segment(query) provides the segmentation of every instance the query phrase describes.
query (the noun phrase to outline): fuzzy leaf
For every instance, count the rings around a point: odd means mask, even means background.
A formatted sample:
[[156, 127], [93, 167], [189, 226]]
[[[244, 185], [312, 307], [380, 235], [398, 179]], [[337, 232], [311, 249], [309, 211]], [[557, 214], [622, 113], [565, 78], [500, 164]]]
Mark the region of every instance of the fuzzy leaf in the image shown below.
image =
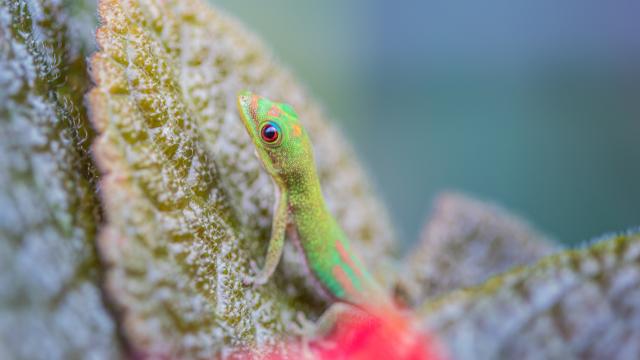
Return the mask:
[[371, 195], [369, 187], [348, 146], [328, 123], [324, 114], [284, 69], [280, 68], [266, 49], [240, 25], [199, 1], [103, 0], [98, 3], [102, 24], [97, 33], [100, 50], [90, 61], [96, 87], [88, 95], [92, 121], [100, 135], [94, 146], [96, 159], [103, 174], [101, 189], [107, 220], [98, 245], [107, 264], [107, 293], [119, 312], [125, 335], [135, 352], [155, 356], [208, 358], [233, 346], [267, 345], [295, 328], [294, 315], [299, 310], [313, 317], [322, 307], [306, 280], [302, 258], [290, 245], [285, 251], [285, 262], [271, 283], [255, 289], [241, 285], [252, 260], [262, 265], [269, 233], [273, 195], [271, 181], [261, 169], [238, 117], [235, 95], [244, 88], [293, 105], [313, 138], [321, 178], [329, 205], [366, 259], [381, 261], [393, 250], [392, 235], [384, 210]]
[[456, 359], [519, 359], [523, 358], [594, 359], [640, 359], [640, 232], [607, 238], [588, 248], [568, 251], [545, 258], [535, 265], [518, 269], [492, 279], [480, 286], [446, 295], [426, 305], [422, 310], [425, 326], [439, 334], [449, 347], [452, 357]]
[[97, 200], [93, 191], [94, 172], [86, 149], [91, 139], [91, 131], [82, 108], [82, 92], [88, 81], [84, 68], [80, 45], [70, 39], [64, 24], [67, 16], [56, 1], [31, 0], [27, 1], [0, 1], [0, 359], [20, 359], [117, 358], [120, 353], [114, 322], [103, 304], [98, 282], [98, 265], [94, 245], [97, 225], [100, 219]]
[[400, 290], [407, 296], [412, 304], [422, 304], [426, 299], [435, 297], [459, 288], [480, 284], [492, 276], [516, 266], [530, 264], [542, 257], [550, 254], [558, 248], [556, 244], [546, 238], [528, 225], [524, 221], [496, 206], [478, 201], [457, 193], [444, 193], [436, 199], [434, 209], [423, 232], [421, 241], [415, 250], [411, 252], [405, 268]]

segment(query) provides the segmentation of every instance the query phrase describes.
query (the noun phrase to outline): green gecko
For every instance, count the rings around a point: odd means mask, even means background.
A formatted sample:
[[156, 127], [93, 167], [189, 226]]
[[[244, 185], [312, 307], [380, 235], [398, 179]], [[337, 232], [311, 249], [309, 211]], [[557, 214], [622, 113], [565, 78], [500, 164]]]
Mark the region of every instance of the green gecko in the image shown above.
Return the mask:
[[[280, 260], [286, 233], [299, 244], [302, 249], [311, 274], [335, 302], [354, 306], [362, 310], [374, 308], [379, 309], [394, 309], [392, 300], [370, 274], [353, 251], [346, 235], [328, 209], [322, 194], [311, 143], [307, 133], [300, 123], [298, 116], [290, 105], [274, 102], [245, 90], [238, 95], [238, 107], [242, 121], [255, 146], [256, 154], [275, 184], [276, 196], [270, 241], [264, 266], [250, 282], [257, 285], [266, 283], [275, 270]], [[336, 316], [350, 306], [333, 306], [318, 322], [334, 323]]]

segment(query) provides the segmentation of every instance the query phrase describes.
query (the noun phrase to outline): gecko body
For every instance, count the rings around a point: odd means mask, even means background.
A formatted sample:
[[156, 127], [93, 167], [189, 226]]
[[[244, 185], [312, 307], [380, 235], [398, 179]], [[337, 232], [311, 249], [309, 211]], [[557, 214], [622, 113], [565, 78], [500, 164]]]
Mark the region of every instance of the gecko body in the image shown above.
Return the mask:
[[354, 252], [345, 233], [328, 209], [323, 196], [316, 168], [311, 141], [292, 107], [286, 104], [275, 102], [258, 95], [246, 91], [238, 94], [238, 107], [242, 121], [253, 142], [258, 157], [273, 180], [276, 188], [276, 201], [274, 212], [271, 237], [268, 248], [265, 264], [253, 281], [257, 285], [267, 281], [274, 271], [281, 257], [286, 230], [299, 241], [311, 273], [333, 299], [359, 307], [376, 305], [381, 306], [391, 305], [391, 301]]
[[[319, 359], [346, 358], [380, 358], [433, 360], [447, 358], [433, 352], [434, 344], [415, 327], [416, 323], [393, 303], [392, 299], [372, 276], [352, 249], [346, 234], [327, 208], [321, 189], [310, 139], [292, 107], [286, 104], [274, 102], [247, 91], [238, 94], [238, 107], [242, 121], [255, 147], [257, 156], [275, 184], [276, 198], [270, 240], [264, 265], [249, 282], [258, 285], [266, 283], [280, 262], [286, 233], [297, 242], [302, 249], [311, 275], [335, 301], [314, 325], [301, 318], [303, 328], [301, 332], [306, 358], [312, 358], [307, 339], [332, 339], [338, 343], [343, 355], [337, 356], [334, 350], [315, 349]], [[341, 331], [345, 326], [349, 329], [346, 333]]]

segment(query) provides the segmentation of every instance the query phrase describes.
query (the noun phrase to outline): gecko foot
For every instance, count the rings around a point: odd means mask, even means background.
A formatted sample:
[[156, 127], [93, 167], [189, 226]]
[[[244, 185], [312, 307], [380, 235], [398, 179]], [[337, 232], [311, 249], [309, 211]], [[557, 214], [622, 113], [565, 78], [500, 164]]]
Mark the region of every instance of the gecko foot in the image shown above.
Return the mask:
[[265, 284], [269, 280], [262, 275], [261, 276], [262, 272], [256, 263], [252, 259], [249, 264], [250, 269], [250, 273], [255, 275], [244, 275], [242, 279], [243, 286], [249, 286], [253, 285], [254, 288], [258, 287]]
[[312, 321], [307, 318], [304, 313], [300, 312], [296, 312], [296, 322], [294, 322], [294, 331], [300, 338], [301, 351], [304, 359], [315, 359], [310, 345], [313, 340], [316, 328], [316, 324]]
[[313, 321], [309, 320], [303, 312], [298, 311], [296, 314], [297, 326], [297, 332], [302, 336], [306, 336], [313, 335], [316, 329], [316, 325]]

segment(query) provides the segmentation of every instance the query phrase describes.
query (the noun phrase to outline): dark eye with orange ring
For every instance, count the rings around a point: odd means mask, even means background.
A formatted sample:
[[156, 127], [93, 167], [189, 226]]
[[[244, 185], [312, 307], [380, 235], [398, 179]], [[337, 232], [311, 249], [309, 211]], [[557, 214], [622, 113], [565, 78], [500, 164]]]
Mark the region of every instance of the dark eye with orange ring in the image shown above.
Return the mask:
[[281, 135], [281, 131], [277, 124], [272, 122], [268, 122], [263, 125], [260, 132], [262, 140], [267, 143], [271, 144], [276, 143], [279, 139]]

